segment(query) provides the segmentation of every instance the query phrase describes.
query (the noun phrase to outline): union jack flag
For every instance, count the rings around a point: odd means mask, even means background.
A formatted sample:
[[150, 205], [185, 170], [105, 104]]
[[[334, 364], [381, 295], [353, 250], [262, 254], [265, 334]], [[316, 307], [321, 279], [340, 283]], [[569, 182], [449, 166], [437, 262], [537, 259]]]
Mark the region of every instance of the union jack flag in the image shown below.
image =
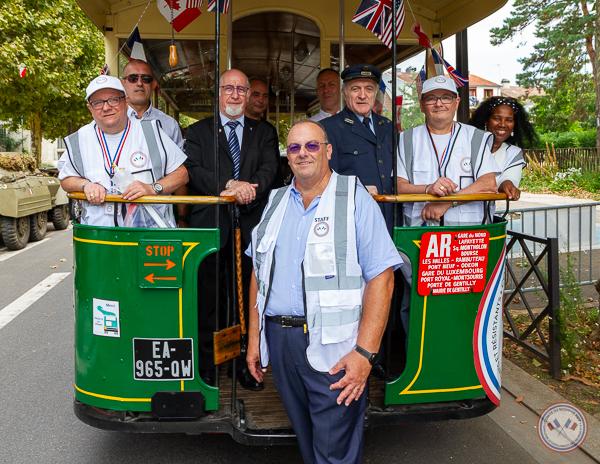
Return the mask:
[[214, 12], [218, 2], [218, 12], [221, 13], [227, 14], [229, 10], [230, 4], [230, 0], [209, 0], [207, 6], [208, 6], [207, 10], [209, 11], [213, 11]]
[[360, 25], [370, 31], [382, 41], [388, 48], [392, 49], [392, 41], [398, 37], [404, 24], [405, 16], [404, 0], [395, 0], [396, 6], [396, 31], [395, 38], [392, 33], [392, 0], [362, 0], [352, 20], [354, 22]]
[[469, 84], [469, 80], [464, 77], [450, 64], [439, 54], [435, 48], [431, 48], [432, 55], [433, 61], [437, 64], [442, 64], [445, 68], [449, 75], [455, 82], [457, 87], [462, 87]]

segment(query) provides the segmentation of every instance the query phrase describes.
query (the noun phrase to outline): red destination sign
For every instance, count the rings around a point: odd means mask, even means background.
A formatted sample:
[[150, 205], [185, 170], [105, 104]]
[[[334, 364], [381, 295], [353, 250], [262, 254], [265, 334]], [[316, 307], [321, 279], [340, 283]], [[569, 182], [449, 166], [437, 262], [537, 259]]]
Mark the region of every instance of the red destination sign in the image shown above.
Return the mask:
[[436, 232], [427, 232], [422, 235], [418, 271], [418, 294], [422, 296], [456, 294], [476, 292], [483, 292], [485, 287], [489, 244], [489, 232], [484, 230], [476, 231]]

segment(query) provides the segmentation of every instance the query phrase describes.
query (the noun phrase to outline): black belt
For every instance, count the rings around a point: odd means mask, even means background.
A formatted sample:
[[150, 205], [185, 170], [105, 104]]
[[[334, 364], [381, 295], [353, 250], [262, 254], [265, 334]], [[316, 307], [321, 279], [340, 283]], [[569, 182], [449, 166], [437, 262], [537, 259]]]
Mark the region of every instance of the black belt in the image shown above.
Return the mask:
[[302, 316], [285, 316], [279, 315], [273, 316], [267, 315], [266, 318], [267, 320], [278, 324], [284, 327], [303, 327], [306, 323], [306, 318]]

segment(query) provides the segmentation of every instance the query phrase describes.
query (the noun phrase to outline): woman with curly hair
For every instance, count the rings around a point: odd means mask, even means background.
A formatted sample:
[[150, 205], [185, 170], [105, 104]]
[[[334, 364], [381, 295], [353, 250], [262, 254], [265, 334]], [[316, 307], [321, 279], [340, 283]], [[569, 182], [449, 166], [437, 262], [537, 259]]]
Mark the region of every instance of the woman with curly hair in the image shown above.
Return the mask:
[[497, 164], [502, 172], [497, 178], [498, 191], [507, 195], [510, 200], [518, 200], [520, 196], [519, 184], [522, 176], [522, 170], [526, 164], [521, 147], [526, 143], [529, 147], [538, 139], [533, 127], [529, 121], [529, 117], [523, 106], [515, 98], [495, 96], [483, 101], [475, 111], [470, 121], [471, 125], [492, 133], [494, 137], [492, 149]]

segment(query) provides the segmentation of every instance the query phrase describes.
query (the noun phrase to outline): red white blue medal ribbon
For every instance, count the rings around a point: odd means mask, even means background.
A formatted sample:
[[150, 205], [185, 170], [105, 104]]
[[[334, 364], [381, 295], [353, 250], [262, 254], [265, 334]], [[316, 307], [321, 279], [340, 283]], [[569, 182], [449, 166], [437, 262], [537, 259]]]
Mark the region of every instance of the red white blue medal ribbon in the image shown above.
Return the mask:
[[129, 133], [131, 124], [128, 119], [127, 125], [123, 133], [116, 150], [114, 156], [111, 156], [106, 140], [105, 133], [101, 129], [96, 126], [97, 134], [103, 156], [106, 172], [111, 178], [114, 176], [116, 167], [118, 167], [119, 161]]
[[428, 127], [427, 128], [428, 133], [435, 153], [438, 160], [439, 165], [440, 169], [445, 163], [450, 153], [450, 147], [452, 143], [455, 130], [455, 123], [452, 126], [449, 140], [440, 157], [438, 153], [437, 148], [434, 141], [431, 133]]

